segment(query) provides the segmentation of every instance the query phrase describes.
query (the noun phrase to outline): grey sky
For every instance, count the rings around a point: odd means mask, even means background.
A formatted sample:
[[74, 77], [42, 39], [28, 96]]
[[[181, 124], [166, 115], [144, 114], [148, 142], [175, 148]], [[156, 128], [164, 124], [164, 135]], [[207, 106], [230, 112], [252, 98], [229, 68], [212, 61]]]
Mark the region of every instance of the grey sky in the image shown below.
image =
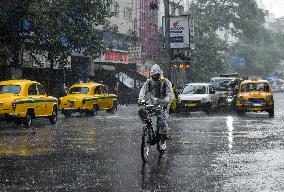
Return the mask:
[[262, 0], [267, 10], [268, 10], [272, 13], [275, 14], [276, 18], [278, 18], [282, 16], [284, 16], [284, 0]]

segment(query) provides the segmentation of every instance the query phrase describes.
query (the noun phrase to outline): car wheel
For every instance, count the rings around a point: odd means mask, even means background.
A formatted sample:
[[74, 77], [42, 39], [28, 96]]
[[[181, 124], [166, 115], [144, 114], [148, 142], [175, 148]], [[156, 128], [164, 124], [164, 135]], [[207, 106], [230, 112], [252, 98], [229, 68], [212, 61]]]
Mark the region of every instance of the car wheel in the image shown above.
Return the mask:
[[204, 110], [204, 112], [208, 115], [209, 115], [213, 112], [213, 108], [211, 107], [209, 108]]
[[273, 118], [274, 116], [274, 108], [272, 108], [272, 109], [267, 111], [269, 114], [269, 118]]
[[25, 127], [29, 128], [27, 127], [31, 127], [33, 119], [33, 114], [32, 110], [28, 110], [26, 114], [26, 116], [23, 121], [23, 123], [25, 126]]
[[65, 117], [66, 118], [70, 118], [71, 116], [71, 112], [69, 111], [62, 111], [62, 113]]
[[55, 108], [54, 106], [53, 111], [51, 116], [49, 116], [49, 120], [51, 123], [52, 124], [54, 125], [54, 123], [55, 125], [58, 119], [58, 111], [56, 106]]
[[14, 123], [17, 125], [21, 125], [23, 122], [21, 118], [16, 118], [18, 119], [15, 119]]
[[246, 111], [240, 110], [238, 110], [236, 111], [238, 116], [244, 116], [245, 112]]
[[114, 114], [117, 110], [117, 101], [114, 101], [113, 103], [113, 107], [109, 109], [106, 110], [107, 113], [111, 113]]
[[97, 115], [98, 107], [97, 105], [93, 105], [93, 108], [91, 110], [87, 110], [86, 113], [87, 117], [89, 114], [89, 116], [93, 116]]

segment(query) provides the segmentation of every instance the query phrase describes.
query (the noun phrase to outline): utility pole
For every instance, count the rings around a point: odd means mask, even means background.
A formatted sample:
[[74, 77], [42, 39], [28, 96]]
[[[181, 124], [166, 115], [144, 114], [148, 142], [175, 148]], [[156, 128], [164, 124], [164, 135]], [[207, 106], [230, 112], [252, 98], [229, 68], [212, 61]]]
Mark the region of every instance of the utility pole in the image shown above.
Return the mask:
[[162, 0], [164, 1], [165, 15], [165, 46], [166, 58], [165, 69], [167, 72], [167, 76], [170, 81], [171, 79], [171, 56], [170, 39], [170, 9], [169, 0]]

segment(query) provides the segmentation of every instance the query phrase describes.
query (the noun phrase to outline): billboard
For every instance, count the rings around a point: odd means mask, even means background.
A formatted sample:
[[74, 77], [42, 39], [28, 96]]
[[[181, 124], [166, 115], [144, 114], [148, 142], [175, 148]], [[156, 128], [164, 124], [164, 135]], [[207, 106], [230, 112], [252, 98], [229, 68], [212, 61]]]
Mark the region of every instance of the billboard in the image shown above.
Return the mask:
[[229, 65], [234, 68], [241, 68], [246, 67], [246, 65], [245, 58], [239, 57], [231, 57], [229, 60]]
[[[170, 19], [170, 47], [175, 49], [184, 48], [191, 48], [191, 40], [193, 37], [193, 22], [191, 18], [187, 15], [183, 15], [185, 16], [171, 16]], [[163, 17], [163, 22], [164, 38], [165, 36], [165, 17]]]

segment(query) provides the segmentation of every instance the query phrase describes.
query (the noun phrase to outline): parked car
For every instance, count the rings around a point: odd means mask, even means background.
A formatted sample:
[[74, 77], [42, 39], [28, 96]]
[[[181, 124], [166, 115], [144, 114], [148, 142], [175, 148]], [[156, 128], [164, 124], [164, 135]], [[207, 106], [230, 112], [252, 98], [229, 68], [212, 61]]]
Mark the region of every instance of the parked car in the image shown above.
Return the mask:
[[177, 110], [180, 111], [203, 111], [207, 113], [209, 113], [213, 111], [217, 104], [217, 99], [216, 95], [215, 90], [212, 84], [206, 83], [189, 83], [191, 84], [187, 84], [183, 90], [183, 91], [179, 96], [179, 102], [177, 106]]
[[59, 99], [60, 103], [59, 107], [63, 114], [68, 117], [73, 113], [77, 112], [82, 113], [89, 115], [95, 115], [98, 110], [105, 110], [108, 112], [112, 113], [116, 112], [117, 108], [117, 96], [114, 94], [109, 94], [107, 87], [103, 84], [90, 82], [91, 83], [86, 83], [76, 84], [70, 87], [67, 95]]
[[268, 81], [264, 80], [260, 80], [255, 79], [251, 80], [246, 80], [241, 83], [240, 87], [240, 91], [238, 95], [237, 96], [237, 103], [236, 101], [237, 113], [242, 116], [245, 112], [259, 112], [265, 111], [269, 113], [269, 117], [274, 117], [274, 101], [272, 92], [272, 88]]
[[13, 121], [18, 124], [23, 123], [26, 127], [30, 127], [34, 118], [44, 117], [49, 119], [52, 124], [55, 124], [57, 121], [58, 99], [47, 95], [43, 86], [39, 83], [35, 81], [25, 80], [11, 80], [0, 82], [0, 119], [8, 121]]

